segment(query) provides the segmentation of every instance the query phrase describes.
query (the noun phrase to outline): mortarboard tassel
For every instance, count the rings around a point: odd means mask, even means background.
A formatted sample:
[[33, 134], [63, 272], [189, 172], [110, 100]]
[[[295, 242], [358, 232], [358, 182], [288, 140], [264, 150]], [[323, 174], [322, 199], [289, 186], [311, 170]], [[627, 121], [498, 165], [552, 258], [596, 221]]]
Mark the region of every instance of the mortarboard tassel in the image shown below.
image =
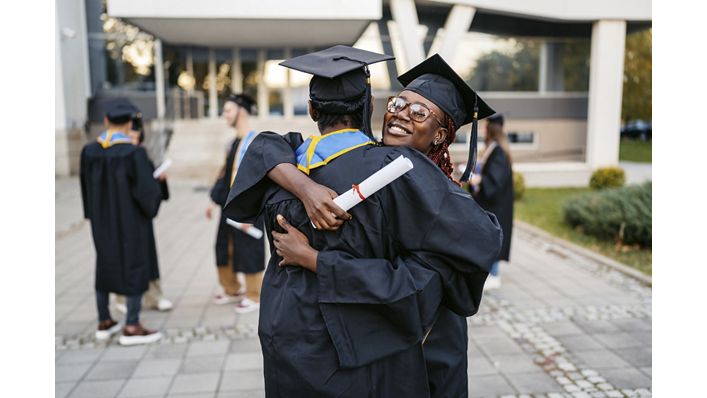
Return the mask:
[[363, 108], [363, 131], [371, 140], [375, 140], [372, 133], [370, 109], [371, 88], [370, 81], [370, 73], [368, 67], [364, 65], [364, 69], [366, 77], [366, 81], [365, 100]]
[[476, 96], [473, 112], [472, 127], [470, 144], [468, 160], [465, 170], [459, 182], [467, 182], [469, 179], [471, 174], [475, 167], [477, 154], [478, 125], [478, 113], [477, 98]]

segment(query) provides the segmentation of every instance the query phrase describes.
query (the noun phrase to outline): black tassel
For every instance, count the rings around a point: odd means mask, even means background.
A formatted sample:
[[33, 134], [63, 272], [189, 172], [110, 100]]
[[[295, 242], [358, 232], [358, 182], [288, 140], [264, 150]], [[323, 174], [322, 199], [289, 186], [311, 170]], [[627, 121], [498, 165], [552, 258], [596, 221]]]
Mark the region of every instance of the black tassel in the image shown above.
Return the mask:
[[476, 164], [477, 152], [478, 128], [478, 110], [477, 101], [475, 100], [473, 115], [471, 136], [469, 152], [468, 161], [464, 172], [460, 180], [462, 183], [468, 181], [474, 169]]
[[366, 82], [365, 99], [363, 109], [363, 131], [371, 140], [375, 140], [375, 139], [372, 133], [371, 121], [370, 108], [371, 95], [370, 74], [368, 67], [364, 65], [364, 69], [366, 76]]

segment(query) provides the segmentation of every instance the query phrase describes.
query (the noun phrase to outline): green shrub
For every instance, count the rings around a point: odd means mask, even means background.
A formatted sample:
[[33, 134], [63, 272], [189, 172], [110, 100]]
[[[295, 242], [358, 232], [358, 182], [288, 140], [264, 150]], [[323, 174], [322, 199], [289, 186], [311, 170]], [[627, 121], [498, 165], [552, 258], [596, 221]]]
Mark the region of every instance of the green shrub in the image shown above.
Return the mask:
[[641, 185], [632, 185], [621, 188], [608, 189], [598, 192], [592, 192], [575, 197], [567, 201], [563, 207], [565, 222], [584, 233], [606, 240], [614, 240], [622, 244], [652, 247], [652, 184], [649, 182]]
[[513, 172], [513, 186], [514, 200], [521, 200], [526, 190], [524, 178], [522, 174], [517, 172]]
[[622, 168], [616, 167], [603, 167], [605, 168], [600, 168], [594, 171], [590, 179], [590, 188], [595, 189], [600, 189], [622, 187], [625, 182], [625, 174]]

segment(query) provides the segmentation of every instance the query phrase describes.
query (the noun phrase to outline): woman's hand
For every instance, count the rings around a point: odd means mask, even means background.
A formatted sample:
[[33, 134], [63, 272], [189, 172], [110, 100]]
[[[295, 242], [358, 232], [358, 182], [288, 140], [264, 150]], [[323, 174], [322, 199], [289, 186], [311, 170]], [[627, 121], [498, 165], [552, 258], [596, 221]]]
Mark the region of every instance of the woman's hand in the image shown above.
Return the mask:
[[343, 210], [332, 200], [339, 195], [334, 191], [325, 186], [316, 183], [308, 179], [309, 182], [299, 190], [300, 196], [299, 198], [303, 203], [310, 219], [317, 229], [331, 231], [336, 230], [342, 225], [344, 221], [351, 219], [351, 215]]
[[214, 209], [217, 205], [214, 202], [210, 201], [206, 209], [205, 214], [207, 219], [212, 219]]
[[278, 265], [281, 266], [293, 265], [302, 267], [316, 273], [316, 264], [318, 252], [310, 246], [307, 237], [301, 232], [294, 227], [281, 215], [277, 215], [277, 222], [287, 233], [272, 232], [276, 253], [283, 258]]

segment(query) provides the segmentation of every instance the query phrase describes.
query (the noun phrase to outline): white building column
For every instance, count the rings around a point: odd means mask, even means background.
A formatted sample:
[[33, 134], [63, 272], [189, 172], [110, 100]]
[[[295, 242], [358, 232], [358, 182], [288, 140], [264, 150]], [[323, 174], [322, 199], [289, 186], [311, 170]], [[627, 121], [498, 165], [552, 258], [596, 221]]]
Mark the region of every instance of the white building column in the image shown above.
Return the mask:
[[232, 49], [232, 57], [231, 80], [231, 92], [235, 94], [240, 94], [243, 90], [243, 80], [241, 60], [240, 54], [240, 50], [237, 46]]
[[390, 7], [393, 19], [396, 23], [399, 38], [401, 42], [404, 54], [403, 55], [404, 60], [408, 68], [422, 62], [425, 58], [423, 43], [419, 36], [418, 29], [419, 23], [415, 6], [414, 0], [390, 0]]
[[547, 41], [543, 40], [541, 44], [539, 53], [538, 88], [539, 93], [546, 93], [548, 90], [548, 67], [549, 51], [550, 49], [548, 45]]
[[[468, 31], [475, 15], [476, 9], [470, 6], [457, 4], [453, 6], [446, 20], [444, 28], [444, 36], [437, 52], [448, 62], [452, 62], [459, 44], [463, 41], [464, 36]], [[430, 50], [431, 52], [430, 57], [434, 52], [435, 46], [433, 45]]]
[[265, 62], [266, 54], [264, 49], [259, 49], [257, 53], [257, 71], [258, 77], [257, 92], [258, 114], [259, 119], [265, 119], [269, 114], [269, 101], [268, 88], [265, 82], [264, 76], [265, 72]]
[[155, 59], [155, 87], [157, 114], [157, 119], [164, 119], [166, 110], [165, 99], [165, 90], [164, 67], [162, 52], [162, 43], [160, 39], [155, 39], [154, 43]]
[[588, 165], [593, 169], [599, 167], [615, 165], [619, 162], [620, 121], [622, 102], [623, 72], [626, 30], [626, 22], [614, 20], [600, 20], [593, 24], [592, 33], [589, 90], [589, 99], [587, 129], [587, 147], [586, 160]]
[[208, 54], [208, 74], [209, 88], [208, 92], [209, 102], [209, 118], [214, 119], [218, 118], [218, 108], [217, 85], [216, 69], [215, 52], [213, 48], [210, 48]]
[[[290, 119], [294, 117], [294, 106], [291, 83], [291, 68], [285, 68], [285, 84], [282, 92], [283, 98], [283, 113], [285, 118]], [[292, 52], [290, 48], [286, 48], [284, 51], [284, 59], [290, 59], [292, 56]]]

